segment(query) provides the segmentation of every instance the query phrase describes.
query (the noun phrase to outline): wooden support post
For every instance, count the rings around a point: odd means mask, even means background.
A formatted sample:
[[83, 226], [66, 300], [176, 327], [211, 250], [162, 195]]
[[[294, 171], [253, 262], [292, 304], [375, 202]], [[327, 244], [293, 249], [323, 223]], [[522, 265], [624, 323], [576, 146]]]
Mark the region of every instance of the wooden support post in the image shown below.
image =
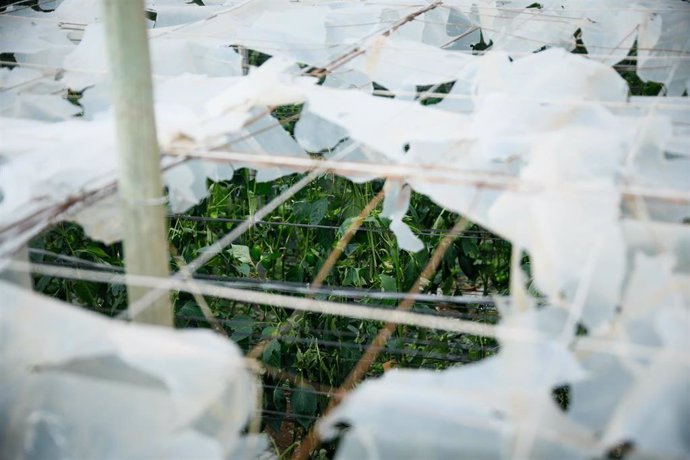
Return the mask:
[[[103, 0], [105, 27], [119, 155], [119, 193], [121, 210], [123, 218], [125, 264], [126, 274], [169, 277], [169, 260], [163, 189], [160, 168], [160, 155], [156, 136], [148, 39], [143, 0]], [[173, 312], [169, 296], [163, 295], [145, 311], [134, 317], [135, 321], [173, 326]], [[128, 298], [130, 305], [145, 295], [151, 288], [128, 286]]]

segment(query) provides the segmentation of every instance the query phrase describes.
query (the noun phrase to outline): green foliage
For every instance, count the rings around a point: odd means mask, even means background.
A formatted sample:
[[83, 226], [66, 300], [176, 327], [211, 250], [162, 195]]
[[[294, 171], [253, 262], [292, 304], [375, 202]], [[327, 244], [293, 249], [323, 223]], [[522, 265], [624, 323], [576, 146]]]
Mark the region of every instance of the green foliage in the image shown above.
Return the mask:
[[303, 104], [295, 104], [291, 105], [286, 105], [280, 106], [274, 109], [270, 114], [275, 117], [291, 135], [294, 134], [294, 128], [303, 107]]
[[637, 43], [636, 41], [628, 56], [628, 58], [620, 62], [614, 67], [627, 82], [629, 86], [630, 95], [641, 96], [654, 96], [661, 95], [664, 85], [660, 83], [651, 81], [645, 82], [641, 80], [637, 73]]
[[305, 428], [309, 428], [313, 419], [312, 417], [317, 414], [317, 397], [312, 386], [306, 386], [304, 387], [297, 387], [292, 394], [291, 401], [292, 408], [295, 414], [297, 414], [297, 421]]
[[[57, 225], [51, 230], [35, 238], [32, 242], [31, 246], [34, 251], [31, 255], [31, 260], [38, 263], [59, 263], [69, 265], [69, 262], [63, 262], [43, 251], [75, 257], [86, 261], [110, 266], [114, 269], [122, 268], [122, 244], [115, 244], [110, 247], [88, 239], [78, 225], [66, 222]], [[35, 275], [33, 282], [36, 290], [45, 294], [74, 304], [86, 306], [92, 309], [108, 314], [113, 315], [127, 307], [126, 289], [122, 285], [94, 283], [85, 281], [63, 279], [40, 275]]]
[[[336, 176], [326, 175], [314, 181], [267, 218], [267, 222], [258, 224], [197, 271], [199, 276], [217, 280], [255, 282], [266, 280], [294, 283], [310, 283], [352, 221], [382, 187], [381, 180], [358, 185]], [[266, 364], [310, 381], [335, 386], [341, 384], [382, 325], [376, 322], [305, 313], [291, 328], [283, 328], [292, 313], [269, 305], [250, 305], [223, 299], [207, 299], [213, 313], [236, 343], [246, 352], [265, 339], [270, 339], [259, 358]], [[387, 292], [405, 292], [415, 283], [443, 234], [460, 217], [438, 207], [427, 197], [414, 194], [406, 222], [424, 240], [425, 249], [415, 254], [400, 250], [379, 209], [366, 218], [362, 229], [355, 234], [323, 284], [327, 285]], [[196, 258], [210, 245], [300, 179], [296, 175], [268, 183], [257, 183], [251, 170], [240, 170], [230, 182], [209, 182], [209, 197], [186, 213], [207, 218], [194, 220], [181, 216], [171, 216], [169, 239], [172, 251], [188, 262]], [[511, 245], [474, 224], [449, 247], [434, 277], [424, 286], [424, 292], [447, 295], [508, 293]], [[380, 375], [388, 364], [402, 367], [441, 369], [453, 364], [478, 360], [496, 353], [497, 345], [493, 340], [400, 325], [366, 376]], [[32, 260], [43, 263], [75, 263], [50, 253], [72, 257], [122, 270], [122, 245], [103, 245], [88, 239], [78, 225], [62, 222], [33, 240]], [[308, 385], [293, 386], [283, 378], [265, 376], [264, 407], [267, 411], [288, 412], [296, 422], [293, 437], [309, 428], [330, 402], [327, 396]], [[34, 276], [37, 291], [112, 316], [126, 308], [126, 289], [120, 285]], [[173, 293], [177, 327], [209, 327], [191, 293]], [[420, 303], [414, 306], [414, 311], [449, 314], [495, 323], [496, 313], [479, 305], [458, 306]], [[660, 83], [642, 82], [636, 72], [635, 48], [616, 68], [629, 85], [631, 95], [658, 95], [664, 89]], [[304, 105], [275, 106], [271, 113], [291, 135]], [[448, 82], [433, 88], [436, 95], [419, 101], [426, 106], [438, 103], [452, 89], [454, 82]], [[248, 63], [252, 66], [262, 65], [270, 56], [248, 49]], [[556, 388], [554, 398], [565, 410], [569, 403], [569, 388]], [[360, 303], [385, 308], [393, 308], [397, 301], [364, 299]], [[477, 54], [493, 46], [480, 35], [480, 41], [472, 48]], [[352, 298], [320, 293], [319, 299], [352, 302]], [[13, 67], [14, 55], [2, 53], [0, 66]], [[577, 31], [575, 53], [588, 53]], [[66, 99], [79, 106], [80, 93], [69, 92]], [[529, 273], [529, 258], [523, 257], [523, 268]], [[417, 87], [420, 95], [433, 87]], [[267, 421], [275, 431], [281, 427], [273, 421]], [[536, 1], [527, 8], [543, 8]], [[323, 449], [317, 456], [326, 458]], [[386, 88], [374, 83], [376, 90]], [[202, 6], [201, 0], [191, 1]]]
[[430, 97], [422, 96], [428, 91], [434, 93], [449, 94], [455, 83], [456, 82], [448, 82], [440, 85], [424, 86], [418, 86], [417, 90], [420, 96], [419, 98], [422, 105], [433, 105], [441, 102], [442, 98], [437, 96]]
[[[310, 283], [346, 229], [382, 186], [381, 181], [357, 185], [336, 176], [325, 176], [316, 180], [267, 218], [267, 223], [259, 223], [199, 270], [199, 276], [235, 280], [274, 280], [287, 282]], [[209, 306], [234, 341], [247, 351], [264, 339], [274, 338], [259, 357], [266, 364], [300, 376], [308, 381], [337, 386], [344, 380], [382, 324], [326, 315], [304, 314], [294, 327], [281, 335], [280, 331], [291, 312], [270, 306], [249, 305], [222, 299], [208, 298]], [[424, 196], [414, 194], [407, 222], [426, 244], [426, 249], [414, 255], [399, 249], [394, 236], [388, 229], [388, 220], [379, 216], [380, 207], [365, 219], [362, 230], [356, 233], [326, 280], [325, 285], [403, 293], [413, 285], [445, 232], [459, 217], [441, 209]], [[257, 183], [250, 171], [240, 170], [232, 181], [209, 183], [210, 196], [185, 214], [211, 218], [207, 220], [190, 220], [182, 216], [170, 216], [170, 243], [175, 253], [188, 262], [199, 256], [204, 249], [266, 204], [297, 180], [300, 176], [292, 176], [269, 183]], [[473, 225], [447, 252], [436, 275], [425, 288], [425, 292], [457, 295], [478, 290], [485, 293], [506, 291], [508, 287], [510, 244]], [[402, 367], [441, 369], [457, 362], [469, 362], [493, 354], [497, 344], [484, 339], [409, 327], [400, 326], [367, 375], [380, 375], [386, 362]], [[37, 276], [35, 280], [38, 291], [112, 316], [126, 307], [126, 292], [124, 286], [102, 284]], [[89, 240], [78, 225], [62, 223], [35, 239], [31, 247], [122, 268], [122, 249], [120, 244], [108, 246]], [[296, 425], [294, 436], [298, 437], [329, 404], [328, 397], [308, 387], [297, 388], [283, 379], [265, 376], [264, 384], [277, 388], [264, 394], [264, 410], [280, 412], [290, 409]], [[173, 293], [177, 327], [209, 327], [191, 293]], [[69, 263], [43, 253], [32, 256], [37, 262]], [[361, 303], [392, 307], [397, 301], [361, 299]], [[482, 312], [477, 306], [469, 306], [456, 314], [474, 315]], [[349, 302], [353, 299], [331, 295], [318, 295], [323, 299]], [[414, 307], [417, 311], [436, 313], [435, 307], [421, 304]], [[280, 421], [266, 419], [273, 429], [280, 428]], [[455, 361], [438, 359], [450, 355]]]
[[[642, 81], [637, 73], [637, 43], [636, 41], [628, 54], [627, 58], [616, 64], [614, 67], [618, 72], [626, 81], [629, 87], [629, 94], [632, 96], [654, 96], [661, 95], [664, 86], [662, 83], [650, 81], [646, 82]], [[582, 39], [582, 32], [578, 29], [575, 33], [576, 47], [573, 52], [576, 54], [588, 54], [588, 51]]]

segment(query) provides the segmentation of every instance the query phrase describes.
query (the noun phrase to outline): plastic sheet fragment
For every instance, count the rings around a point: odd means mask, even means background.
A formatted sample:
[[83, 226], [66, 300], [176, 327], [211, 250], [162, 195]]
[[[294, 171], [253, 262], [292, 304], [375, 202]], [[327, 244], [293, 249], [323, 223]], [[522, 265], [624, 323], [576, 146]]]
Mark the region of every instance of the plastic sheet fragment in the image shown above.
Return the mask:
[[522, 313], [506, 311], [508, 324], [513, 327], [520, 326], [536, 332], [542, 329], [549, 333], [539, 333], [543, 338], [534, 342], [516, 342], [506, 339], [498, 355], [479, 362], [452, 368], [441, 372], [421, 370], [392, 370], [379, 379], [366, 382], [352, 392], [334, 412], [324, 419], [319, 431], [328, 439], [342, 433], [338, 427], [347, 426], [342, 434], [337, 459], [369, 458], [406, 458], [420, 456], [427, 458], [455, 458], [461, 456], [485, 459], [510, 458], [514, 447], [514, 437], [532, 431], [535, 437], [528, 458], [587, 458], [598, 450], [592, 434], [584, 427], [572, 421], [550, 400], [549, 388], [567, 381], [581, 380], [584, 374], [577, 363], [557, 341], [558, 334], [563, 326], [565, 317], [559, 310], [548, 308], [542, 311]]
[[385, 196], [381, 216], [391, 219], [390, 228], [396, 236], [398, 244], [400, 248], [411, 252], [417, 252], [425, 248], [423, 243], [402, 220], [402, 219], [407, 212], [410, 204], [411, 188], [407, 185], [391, 179], [388, 179], [384, 185]]
[[241, 441], [240, 432], [253, 414], [256, 389], [239, 351], [234, 344], [207, 331], [195, 330], [183, 331], [117, 322], [29, 292], [0, 281], [4, 301], [0, 323], [3, 338], [0, 343], [2, 392], [0, 396], [0, 449], [4, 458], [95, 458], [149, 458], [156, 457], [193, 458], [228, 458]]
[[381, 37], [365, 54], [349, 62], [346, 66], [366, 73], [371, 80], [393, 91], [443, 83], [454, 80], [474, 58], [464, 53], [443, 50], [439, 48], [414, 41], [394, 37]]
[[[327, 121], [310, 111], [307, 109], [302, 112], [294, 127], [294, 135], [299, 144], [308, 151], [316, 153], [333, 149], [347, 137], [347, 130], [331, 122]], [[345, 70], [345, 71], [329, 74], [323, 82], [323, 87], [359, 90], [370, 94], [374, 87], [366, 74], [355, 70]]]
[[[156, 29], [151, 32], [151, 62], [153, 75], [170, 76], [182, 75], [187, 73], [205, 75], [215, 77], [241, 75], [241, 57], [224, 41], [210, 37], [197, 37], [186, 39], [167, 36], [166, 29]], [[104, 26], [100, 23], [94, 23], [86, 28], [84, 36], [78, 46], [64, 58], [63, 65], [67, 72], [62, 79], [65, 85], [75, 90], [81, 90], [106, 79], [108, 70], [104, 37]]]

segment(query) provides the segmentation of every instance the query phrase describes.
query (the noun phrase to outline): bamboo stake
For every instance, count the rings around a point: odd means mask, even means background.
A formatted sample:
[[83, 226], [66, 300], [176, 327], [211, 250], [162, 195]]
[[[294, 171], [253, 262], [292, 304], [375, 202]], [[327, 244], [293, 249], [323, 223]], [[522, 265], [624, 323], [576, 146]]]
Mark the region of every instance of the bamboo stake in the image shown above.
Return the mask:
[[[151, 70], [143, 0], [103, 0], [106, 35], [119, 154], [119, 195], [124, 224], [124, 244], [126, 272], [130, 274], [163, 277], [169, 276], [168, 256], [163, 189], [160, 168], [160, 154], [157, 142], [153, 105]], [[151, 307], [135, 317], [135, 321], [173, 326], [173, 312], [169, 296], [160, 296]], [[130, 305], [145, 296], [151, 289], [128, 285], [128, 298]]]
[[[342, 399], [364, 376], [384, 348], [386, 343], [395, 331], [397, 324], [393, 322], [387, 322], [379, 331], [355, 366], [346, 378], [342, 385], [336, 391], [336, 397], [331, 400], [322, 417], [327, 415], [337, 407]], [[407, 293], [412, 294], [418, 293], [427, 281], [432, 279], [446, 252], [455, 239], [471, 224], [466, 218], [462, 217], [442, 239], [416, 281]], [[309, 432], [294, 452], [291, 460], [307, 460], [316, 448], [320, 446], [321, 441], [318, 436], [317, 424], [314, 424]], [[400, 312], [408, 312], [414, 305], [414, 301], [410, 294], [397, 307], [395, 311]]]

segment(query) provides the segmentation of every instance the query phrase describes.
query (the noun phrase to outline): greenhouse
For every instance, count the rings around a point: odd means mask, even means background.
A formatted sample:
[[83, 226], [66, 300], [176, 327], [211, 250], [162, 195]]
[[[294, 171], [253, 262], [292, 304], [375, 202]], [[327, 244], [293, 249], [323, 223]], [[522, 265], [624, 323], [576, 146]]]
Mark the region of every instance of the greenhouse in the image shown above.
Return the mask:
[[0, 0], [0, 459], [627, 459], [688, 459], [690, 450], [690, 2], [682, 0]]

